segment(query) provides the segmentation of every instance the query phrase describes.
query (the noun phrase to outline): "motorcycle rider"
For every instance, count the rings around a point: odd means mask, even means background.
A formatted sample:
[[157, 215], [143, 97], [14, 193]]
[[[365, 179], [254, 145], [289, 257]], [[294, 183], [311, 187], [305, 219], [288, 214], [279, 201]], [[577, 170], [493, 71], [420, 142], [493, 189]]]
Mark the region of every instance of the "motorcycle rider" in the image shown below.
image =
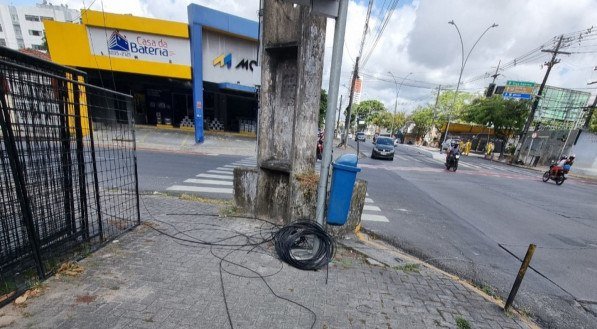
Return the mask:
[[[556, 175], [560, 170], [564, 170], [564, 167], [569, 160], [570, 159], [566, 156], [562, 156], [555, 166], [552, 166], [551, 170], [551, 174], [554, 175]], [[573, 160], [574, 159], [574, 155], [572, 155]]]
[[446, 163], [448, 163], [451, 157], [451, 156], [455, 156], [460, 154], [459, 145], [457, 142], [453, 141], [451, 144], [450, 148], [448, 150], [446, 158]]

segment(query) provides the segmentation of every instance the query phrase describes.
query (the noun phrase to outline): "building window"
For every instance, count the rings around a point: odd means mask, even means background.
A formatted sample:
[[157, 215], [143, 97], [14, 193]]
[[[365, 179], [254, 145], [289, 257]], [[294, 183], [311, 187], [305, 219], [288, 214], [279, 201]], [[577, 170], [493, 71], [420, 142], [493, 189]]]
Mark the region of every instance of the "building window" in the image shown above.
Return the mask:
[[29, 30], [29, 34], [33, 36], [42, 36], [42, 31], [36, 30]]
[[40, 22], [38, 21], [40, 21], [40, 17], [39, 16], [29, 15], [25, 15], [25, 19], [28, 21]]
[[40, 45], [32, 44], [32, 49], [44, 51], [48, 50], [47, 49], [44, 45]]
[[5, 39], [1, 38], [0, 39], [0, 46], [2, 46], [6, 47], [7, 44]]

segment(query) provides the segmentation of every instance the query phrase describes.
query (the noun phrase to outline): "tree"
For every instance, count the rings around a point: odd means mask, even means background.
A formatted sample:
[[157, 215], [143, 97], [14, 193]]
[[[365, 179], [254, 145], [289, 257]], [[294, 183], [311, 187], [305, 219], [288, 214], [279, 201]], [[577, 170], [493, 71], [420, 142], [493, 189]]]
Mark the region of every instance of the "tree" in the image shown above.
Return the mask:
[[460, 91], [459, 92], [456, 97], [456, 100], [454, 100], [455, 91], [450, 90], [446, 90], [441, 93], [439, 97], [436, 111], [437, 115], [436, 120], [440, 125], [447, 122], [449, 117], [452, 122], [456, 121], [460, 121], [467, 105], [470, 104], [474, 97], [474, 95], [472, 94]]
[[597, 111], [595, 111], [592, 113], [592, 117], [590, 120], [589, 127], [589, 131], [594, 132], [592, 133], [597, 133]]
[[320, 99], [319, 117], [318, 126], [322, 128], [324, 124], [327, 111], [328, 94], [327, 94], [326, 90], [322, 89], [321, 88]]
[[413, 111], [409, 117], [409, 120], [415, 123], [414, 131], [417, 138], [421, 138], [427, 134], [432, 127], [432, 124], [434, 120], [434, 111], [432, 107], [419, 107]]
[[387, 112], [385, 106], [380, 101], [376, 100], [365, 100], [367, 101], [360, 102], [357, 106], [353, 107], [353, 112], [355, 116], [365, 121], [365, 124], [371, 124], [374, 118], [381, 113]]
[[466, 106], [462, 116], [462, 119], [468, 122], [484, 125], [488, 127], [493, 127], [496, 137], [504, 141], [503, 146], [505, 146], [508, 138], [513, 135], [522, 131], [530, 110], [531, 101], [509, 99], [505, 99], [500, 96], [494, 96], [490, 98], [479, 98], [474, 100], [470, 105]]
[[387, 111], [382, 112], [374, 113], [371, 123], [378, 126], [378, 127], [388, 129], [388, 130], [393, 128], [395, 130], [391, 133], [394, 133], [404, 125], [406, 121], [406, 113], [402, 112], [397, 112], [395, 115]]

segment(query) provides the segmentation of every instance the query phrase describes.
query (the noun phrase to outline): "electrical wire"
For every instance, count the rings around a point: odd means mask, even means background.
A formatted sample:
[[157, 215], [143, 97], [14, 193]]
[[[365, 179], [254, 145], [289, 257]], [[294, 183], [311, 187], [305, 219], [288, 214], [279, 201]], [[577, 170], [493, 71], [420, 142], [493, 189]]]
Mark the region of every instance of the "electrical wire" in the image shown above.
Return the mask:
[[[243, 233], [228, 228], [224, 228], [217, 224], [199, 223], [192, 223], [201, 225], [212, 226], [216, 230], [229, 231], [234, 233], [233, 235], [213, 241], [204, 241], [190, 235], [189, 232], [198, 230], [200, 229], [193, 229], [182, 231], [177, 228], [174, 224], [157, 219], [148, 208], [143, 198], [139, 198], [143, 207], [151, 219], [156, 222], [166, 224], [175, 231], [174, 235], [151, 225], [146, 226], [184, 246], [190, 247], [205, 246], [209, 247], [211, 254], [219, 260], [219, 270], [220, 286], [224, 303], [229, 326], [234, 329], [234, 324], [229, 306], [224, 277], [224, 273], [234, 276], [251, 279], [259, 278], [263, 283], [272, 295], [279, 299], [293, 304], [305, 310], [311, 314], [313, 318], [310, 328], [313, 329], [317, 321], [317, 314], [307, 306], [295, 301], [277, 294], [266, 280], [267, 277], [271, 277], [281, 272], [283, 268], [283, 265], [271, 274], [262, 274], [244, 265], [235, 262], [227, 258], [236, 252], [244, 250], [244, 248], [250, 248], [246, 253], [252, 253], [256, 247], [260, 247], [272, 241], [274, 238], [284, 227], [276, 233], [272, 232], [279, 227], [279, 225], [259, 218], [240, 216], [240, 218], [256, 219], [262, 221], [260, 229], [252, 235], [249, 233]], [[254, 275], [245, 275], [233, 272], [225, 268], [224, 264], [238, 267], [243, 269], [252, 273]], [[213, 217], [220, 217], [219, 215], [207, 213], [208, 214], [194, 213], [183, 213], [179, 214], [168, 214], [172, 216], [203, 215]], [[322, 238], [323, 243], [332, 243], [332, 256], [333, 254], [333, 241], [318, 224], [311, 222], [317, 226], [321, 231], [328, 239]], [[219, 249], [224, 249], [227, 247], [233, 247], [223, 256], [215, 252], [215, 246]], [[245, 243], [225, 242], [237, 238], [243, 238]], [[269, 229], [263, 229], [263, 225], [272, 225]], [[285, 227], [292, 226], [297, 223], [293, 223]], [[263, 234], [264, 232], [268, 234], [264, 238]], [[271, 254], [265, 253], [267, 255], [273, 257]], [[259, 234], [258, 238], [255, 237]]]
[[[333, 257], [335, 250], [335, 246], [333, 238], [316, 222], [306, 220], [292, 223], [281, 228], [274, 236], [274, 243], [276, 252], [281, 260], [294, 267], [303, 270], [315, 270], [320, 269], [327, 265]], [[305, 251], [310, 255], [305, 257], [297, 255], [297, 251]]]

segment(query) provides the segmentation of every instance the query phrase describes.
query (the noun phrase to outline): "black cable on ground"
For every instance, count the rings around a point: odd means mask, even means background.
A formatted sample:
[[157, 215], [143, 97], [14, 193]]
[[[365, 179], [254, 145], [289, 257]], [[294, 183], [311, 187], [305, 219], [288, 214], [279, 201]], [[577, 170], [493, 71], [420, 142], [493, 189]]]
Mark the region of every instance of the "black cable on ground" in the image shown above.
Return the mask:
[[[292, 223], [282, 227], [279, 231], [274, 234], [274, 243], [276, 252], [281, 260], [294, 267], [303, 270], [315, 270], [320, 269], [327, 265], [333, 257], [335, 250], [334, 240], [319, 224], [313, 221], [306, 220]], [[317, 250], [313, 250], [316, 246]]]

